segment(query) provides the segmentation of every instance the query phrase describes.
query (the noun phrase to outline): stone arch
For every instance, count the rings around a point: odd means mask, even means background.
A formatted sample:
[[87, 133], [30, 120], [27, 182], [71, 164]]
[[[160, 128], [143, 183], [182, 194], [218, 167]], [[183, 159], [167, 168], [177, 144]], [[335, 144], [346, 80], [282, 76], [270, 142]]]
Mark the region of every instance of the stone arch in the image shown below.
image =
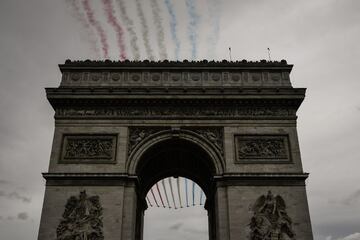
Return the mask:
[[137, 204], [136, 235], [141, 239], [143, 224], [143, 219], [147, 204], [145, 200], [146, 194], [155, 183], [164, 178], [171, 176], [181, 176], [190, 179], [198, 184], [202, 189], [206, 196], [205, 208], [208, 212], [209, 234], [209, 239], [215, 239], [216, 230], [215, 223], [215, 185], [214, 177], [223, 173], [224, 169], [222, 149], [216, 146], [212, 141], [193, 131], [184, 129], [163, 130], [150, 134], [142, 139], [132, 150], [129, 155], [127, 167], [128, 173], [137, 177], [137, 193], [138, 199]]
[[127, 172], [131, 175], [137, 175], [136, 170], [140, 160], [145, 152], [152, 147], [164, 141], [180, 139], [188, 142], [193, 144], [197, 146], [205, 152], [206, 152], [215, 168], [214, 176], [216, 175], [220, 175], [224, 172], [224, 168], [223, 149], [220, 149], [214, 145], [214, 144], [203, 136], [195, 132], [189, 130], [179, 129], [171, 129], [167, 130], [162, 130], [148, 136], [142, 139], [140, 143], [136, 145], [129, 155], [126, 166]]

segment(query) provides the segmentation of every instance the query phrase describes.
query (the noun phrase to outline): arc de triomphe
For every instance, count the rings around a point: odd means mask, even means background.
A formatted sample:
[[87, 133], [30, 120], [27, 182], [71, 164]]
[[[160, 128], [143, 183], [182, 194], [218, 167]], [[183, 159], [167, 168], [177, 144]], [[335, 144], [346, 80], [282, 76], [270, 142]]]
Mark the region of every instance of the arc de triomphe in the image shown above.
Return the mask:
[[47, 97], [55, 112], [55, 129], [48, 173], [42, 174], [47, 181], [38, 240], [129, 240], [142, 239], [143, 218], [147, 205], [145, 198], [147, 192], [158, 180], [171, 176], [183, 176], [195, 181], [204, 191], [207, 200], [205, 205], [209, 219], [209, 239], [224, 240], [283, 240], [287, 239], [312, 240], [312, 233], [305, 187], [307, 173], [303, 173], [296, 126], [296, 113], [305, 95], [305, 88], [292, 88], [289, 76], [292, 68], [285, 60], [278, 62], [249, 62], [244, 60], [240, 62], [187, 62], [154, 62], [144, 61], [138, 62], [88, 61], [67, 61], [59, 66], [63, 76], [59, 88], [46, 88]]

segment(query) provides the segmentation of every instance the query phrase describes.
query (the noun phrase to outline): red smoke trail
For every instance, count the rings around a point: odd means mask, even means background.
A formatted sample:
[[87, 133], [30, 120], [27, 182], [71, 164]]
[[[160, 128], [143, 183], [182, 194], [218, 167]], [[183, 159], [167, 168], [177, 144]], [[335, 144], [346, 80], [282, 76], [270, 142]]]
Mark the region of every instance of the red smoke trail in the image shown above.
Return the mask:
[[114, 8], [113, 8], [111, 0], [102, 0], [102, 1], [104, 5], [104, 9], [107, 15], [107, 20], [110, 25], [112, 25], [117, 35], [117, 43], [120, 50], [120, 58], [121, 60], [125, 60], [126, 58], [126, 51], [124, 41], [124, 32], [122, 27], [119, 23], [117, 19], [114, 14]]
[[98, 33], [100, 37], [100, 41], [101, 41], [104, 58], [108, 58], [108, 51], [109, 47], [107, 41], [106, 35], [104, 30], [101, 26], [99, 22], [95, 19], [94, 15], [94, 11], [91, 8], [89, 0], [83, 0], [82, 2], [84, 10], [85, 10], [89, 23], [95, 28]]

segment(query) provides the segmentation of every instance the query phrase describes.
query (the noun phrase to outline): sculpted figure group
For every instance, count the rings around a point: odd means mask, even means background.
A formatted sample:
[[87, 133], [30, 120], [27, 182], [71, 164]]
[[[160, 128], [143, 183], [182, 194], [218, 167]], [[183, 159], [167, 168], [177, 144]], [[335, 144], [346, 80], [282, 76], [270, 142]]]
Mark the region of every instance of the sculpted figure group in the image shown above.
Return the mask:
[[251, 220], [250, 227], [251, 232], [250, 235], [250, 240], [295, 240], [295, 235], [292, 229], [292, 222], [290, 218], [286, 212], [286, 206], [284, 201], [282, 197], [278, 195], [274, 197], [270, 190], [266, 196], [262, 195], [263, 196], [259, 197], [253, 207], [254, 215]]
[[70, 197], [66, 204], [65, 209], [62, 220], [58, 226], [57, 231], [57, 236], [56, 240], [104, 240], [102, 228], [103, 227], [102, 220], [102, 207], [100, 206], [99, 197], [95, 196], [88, 197], [85, 191], [81, 191], [78, 199], [74, 196]]

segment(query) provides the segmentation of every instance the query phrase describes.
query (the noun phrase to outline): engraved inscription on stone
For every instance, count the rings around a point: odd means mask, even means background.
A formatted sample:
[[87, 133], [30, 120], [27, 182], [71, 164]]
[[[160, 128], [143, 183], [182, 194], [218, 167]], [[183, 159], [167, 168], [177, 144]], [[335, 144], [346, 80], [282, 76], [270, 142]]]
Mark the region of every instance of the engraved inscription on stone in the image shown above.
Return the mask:
[[65, 135], [63, 139], [63, 147], [62, 151], [61, 162], [66, 163], [111, 163], [115, 161], [116, 145], [116, 135]]
[[250, 228], [250, 240], [289, 240], [287, 239], [294, 240], [295, 238], [295, 234], [292, 228], [292, 222], [291, 218], [287, 214], [286, 209], [286, 205], [284, 199], [278, 195], [274, 197], [270, 190], [267, 195], [263, 195], [258, 198], [252, 208], [254, 214], [249, 224]]
[[251, 162], [255, 163], [260, 162], [268, 163], [279, 162], [289, 162], [290, 160], [289, 146], [288, 137], [285, 135], [235, 135], [236, 155], [236, 162]]
[[58, 226], [56, 232], [56, 240], [103, 240], [104, 238], [103, 232], [102, 213], [102, 208], [100, 204], [99, 196], [87, 196], [86, 191], [81, 191], [79, 197], [71, 196], [66, 203], [64, 213], [59, 225]]

